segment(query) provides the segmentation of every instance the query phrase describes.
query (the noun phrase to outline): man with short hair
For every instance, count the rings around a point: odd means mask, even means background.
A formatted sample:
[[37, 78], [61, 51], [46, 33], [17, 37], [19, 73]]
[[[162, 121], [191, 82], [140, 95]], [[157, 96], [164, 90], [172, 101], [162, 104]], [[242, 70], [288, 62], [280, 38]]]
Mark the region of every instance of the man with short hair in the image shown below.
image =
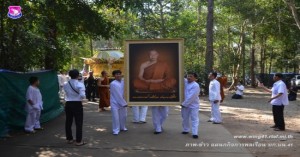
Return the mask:
[[242, 85], [242, 81], [239, 81], [237, 86], [236, 87], [236, 92], [232, 97], [232, 99], [242, 99], [243, 97], [244, 86]]
[[183, 118], [182, 124], [183, 130], [182, 134], [188, 134], [190, 130], [190, 126], [189, 121], [191, 119], [192, 128], [191, 126], [192, 133], [192, 137], [196, 139], [198, 138], [199, 115], [199, 108], [200, 102], [199, 97], [200, 89], [199, 85], [196, 81], [197, 77], [197, 74], [192, 72], [191, 72], [187, 74], [187, 79], [183, 80], [185, 81], [184, 100], [181, 106], [182, 106], [181, 110], [182, 120]]
[[85, 144], [86, 143], [82, 140], [82, 136], [83, 116], [83, 111], [82, 100], [85, 99], [85, 89], [84, 85], [80, 82], [78, 80], [79, 75], [79, 71], [75, 69], [69, 71], [69, 75], [71, 78], [64, 86], [65, 94], [66, 92], [65, 99], [66, 102], [65, 107], [66, 118], [65, 127], [67, 143], [71, 145], [74, 141], [73, 142], [72, 127], [73, 119], [75, 119], [76, 131], [76, 141], [75, 145], [77, 146], [81, 146]]
[[111, 82], [110, 87], [110, 101], [111, 105], [112, 121], [112, 129], [113, 135], [118, 135], [120, 131], [127, 131], [127, 129], [125, 125], [127, 116], [127, 103], [124, 98], [124, 82], [122, 78], [122, 72], [119, 70], [114, 70], [112, 73], [112, 74], [115, 78], [115, 80]]
[[220, 107], [220, 102], [221, 98], [220, 91], [220, 83], [216, 80], [217, 74], [216, 72], [211, 72], [208, 78], [210, 79], [209, 90], [209, 99], [211, 106], [211, 116], [210, 120], [207, 121], [209, 122], [213, 122], [213, 124], [220, 124], [222, 123], [222, 119], [219, 107]]
[[40, 91], [39, 88], [38, 89], [40, 83], [38, 77], [33, 76], [29, 78], [30, 85], [27, 90], [26, 97], [26, 106], [27, 116], [24, 129], [26, 133], [35, 133], [35, 130], [43, 130], [43, 129], [40, 125], [40, 121], [39, 121], [41, 113], [41, 110], [43, 110], [43, 105], [42, 96]]
[[275, 129], [273, 130], [275, 131], [283, 131], [285, 130], [284, 113], [284, 106], [288, 105], [289, 104], [287, 90], [286, 84], [282, 81], [283, 75], [280, 73], [276, 73], [273, 78], [273, 79], [275, 82], [273, 85], [272, 89], [270, 90], [263, 85], [263, 83], [260, 83], [259, 86], [263, 88], [266, 91], [272, 94], [271, 97], [272, 98], [268, 101], [272, 106], [272, 110], [275, 125], [270, 127]]

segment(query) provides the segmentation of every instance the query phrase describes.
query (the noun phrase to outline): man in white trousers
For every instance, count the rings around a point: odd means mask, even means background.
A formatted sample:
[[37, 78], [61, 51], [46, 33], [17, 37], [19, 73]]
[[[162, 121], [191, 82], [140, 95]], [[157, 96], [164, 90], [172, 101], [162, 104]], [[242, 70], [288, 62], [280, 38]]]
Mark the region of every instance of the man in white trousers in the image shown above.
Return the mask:
[[200, 102], [199, 98], [200, 88], [198, 83], [196, 82], [195, 82], [197, 78], [197, 74], [192, 72], [191, 72], [187, 74], [187, 79], [183, 80], [185, 81], [184, 100], [181, 106], [182, 106], [181, 111], [183, 122], [182, 120], [182, 125], [183, 129], [182, 134], [188, 134], [190, 130], [190, 125], [189, 121], [191, 118], [191, 123], [192, 137], [196, 139], [198, 138], [199, 115], [199, 106]]
[[220, 83], [216, 80], [217, 74], [216, 72], [213, 72], [209, 74], [208, 78], [210, 79], [209, 90], [209, 99], [211, 106], [211, 118], [207, 121], [209, 122], [213, 122], [213, 124], [220, 124], [222, 123], [222, 119], [219, 107], [220, 107], [220, 102], [221, 98], [220, 91]]
[[113, 135], [118, 135], [120, 131], [127, 131], [127, 129], [125, 125], [127, 116], [127, 103], [124, 98], [124, 82], [122, 79], [122, 74], [120, 70], [114, 70], [112, 73], [112, 74], [115, 78], [115, 79], [110, 85], [110, 101], [111, 105], [112, 121], [112, 127]]
[[146, 123], [146, 118], [147, 114], [148, 106], [132, 106], [133, 118], [133, 123], [138, 123], [142, 124]]
[[26, 133], [35, 133], [35, 130], [43, 130], [43, 129], [40, 125], [40, 121], [39, 121], [41, 113], [42, 108], [43, 110], [43, 105], [42, 96], [40, 91], [39, 88], [38, 89], [40, 83], [38, 77], [33, 77], [35, 76], [29, 78], [30, 85], [27, 90], [26, 97], [26, 106], [27, 116], [24, 129]]
[[152, 109], [152, 119], [154, 127], [154, 134], [158, 134], [162, 133], [163, 129], [162, 131], [162, 126], [168, 115], [169, 108], [166, 106], [155, 106], [151, 107]]

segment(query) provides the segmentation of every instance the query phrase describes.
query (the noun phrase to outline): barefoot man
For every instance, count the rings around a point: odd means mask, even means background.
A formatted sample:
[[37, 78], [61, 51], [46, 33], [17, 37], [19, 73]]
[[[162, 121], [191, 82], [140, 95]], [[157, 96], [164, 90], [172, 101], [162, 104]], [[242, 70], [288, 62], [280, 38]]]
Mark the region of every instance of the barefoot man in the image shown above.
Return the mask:
[[105, 107], [109, 107], [110, 105], [109, 89], [110, 87], [109, 82], [109, 78], [107, 76], [107, 72], [105, 71], [103, 71], [101, 72], [102, 78], [99, 78], [97, 84], [99, 88], [98, 87], [99, 95], [99, 99], [100, 97], [99, 104], [99, 111], [106, 111], [105, 108]]

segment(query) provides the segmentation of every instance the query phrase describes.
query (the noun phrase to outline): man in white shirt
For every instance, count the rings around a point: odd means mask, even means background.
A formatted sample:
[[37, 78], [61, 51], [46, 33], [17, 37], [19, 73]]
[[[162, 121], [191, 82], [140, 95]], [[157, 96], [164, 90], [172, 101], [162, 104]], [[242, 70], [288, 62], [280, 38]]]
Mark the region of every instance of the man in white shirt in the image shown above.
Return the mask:
[[65, 103], [66, 122], [65, 124], [66, 138], [69, 144], [71, 144], [75, 141], [73, 141], [72, 128], [73, 119], [75, 119], [76, 131], [76, 141], [75, 145], [77, 146], [81, 146], [85, 144], [86, 143], [82, 140], [82, 136], [83, 116], [83, 111], [82, 100], [85, 99], [85, 88], [83, 84], [78, 81], [79, 74], [78, 70], [74, 69], [69, 71], [69, 75], [72, 79], [66, 83], [65, 83], [64, 87], [65, 93], [65, 97], [66, 105]]
[[213, 73], [210, 73], [208, 78], [210, 79], [209, 90], [209, 99], [211, 106], [211, 116], [210, 120], [207, 121], [209, 122], [213, 122], [213, 124], [220, 124], [222, 123], [222, 119], [219, 107], [220, 105], [221, 96], [220, 93], [220, 83], [216, 80], [217, 74], [216, 72], [211, 72]]
[[40, 125], [40, 121], [39, 121], [41, 113], [42, 108], [43, 110], [43, 105], [42, 96], [40, 91], [39, 88], [38, 89], [40, 83], [38, 78], [33, 76], [29, 78], [30, 85], [27, 90], [26, 97], [26, 106], [27, 116], [24, 129], [26, 133], [35, 133], [35, 130], [43, 130], [43, 129]]
[[146, 118], [147, 114], [148, 106], [132, 106], [133, 118], [133, 123], [139, 123], [143, 124], [146, 123]]
[[185, 94], [184, 100], [181, 106], [182, 106], [181, 111], [183, 121], [182, 122], [183, 131], [182, 134], [188, 134], [190, 130], [190, 126], [189, 121], [191, 118], [192, 130], [192, 137], [196, 139], [197, 138], [198, 138], [199, 115], [199, 108], [200, 102], [199, 98], [200, 88], [198, 83], [196, 82], [195, 82], [197, 78], [197, 74], [195, 73], [188, 73], [187, 77], [188, 78], [184, 80], [185, 82], [185, 87], [184, 96]]
[[239, 84], [236, 86], [236, 92], [232, 97], [232, 99], [242, 99], [243, 96], [244, 86], [243, 86], [241, 81], [237, 83]]
[[288, 105], [289, 103], [288, 99], [287, 88], [285, 84], [282, 80], [283, 76], [281, 73], [276, 73], [273, 78], [273, 79], [275, 82], [273, 85], [272, 89], [270, 90], [267, 88], [261, 83], [260, 82], [260, 87], [261, 87], [266, 91], [270, 93], [272, 93], [271, 99], [268, 102], [272, 105], [272, 109], [274, 121], [275, 125], [270, 127], [273, 128], [274, 128], [275, 131], [283, 131], [285, 130], [284, 113], [284, 106]]
[[113, 135], [118, 135], [120, 131], [127, 131], [127, 129], [125, 125], [126, 124], [127, 112], [127, 103], [124, 98], [124, 82], [122, 78], [122, 74], [120, 70], [114, 70], [112, 73], [112, 74], [115, 78], [115, 80], [111, 82], [110, 87], [110, 101], [111, 105], [112, 121], [112, 129]]

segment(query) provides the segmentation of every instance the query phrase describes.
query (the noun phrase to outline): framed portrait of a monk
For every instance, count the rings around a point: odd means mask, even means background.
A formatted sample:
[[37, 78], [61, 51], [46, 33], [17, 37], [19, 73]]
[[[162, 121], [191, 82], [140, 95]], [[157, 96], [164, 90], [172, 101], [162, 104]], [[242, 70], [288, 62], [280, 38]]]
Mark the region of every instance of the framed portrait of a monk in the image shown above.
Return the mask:
[[126, 47], [125, 56], [125, 70], [124, 74], [125, 78], [125, 95], [128, 105], [134, 106], [136, 105], [159, 106], [167, 106], [180, 105], [183, 99], [183, 51], [183, 39], [155, 39], [151, 40], [126, 40], [125, 43]]

